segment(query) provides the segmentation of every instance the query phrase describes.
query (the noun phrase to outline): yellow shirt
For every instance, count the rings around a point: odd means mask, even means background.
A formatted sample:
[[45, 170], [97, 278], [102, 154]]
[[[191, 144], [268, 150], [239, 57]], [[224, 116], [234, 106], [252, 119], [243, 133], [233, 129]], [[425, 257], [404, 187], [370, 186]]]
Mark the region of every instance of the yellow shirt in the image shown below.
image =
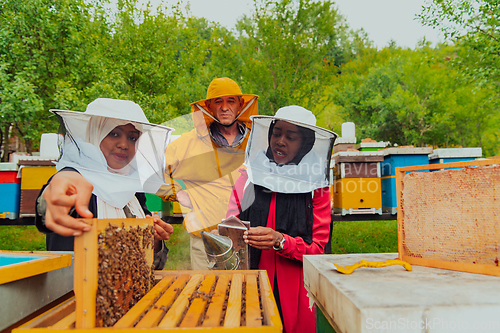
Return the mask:
[[[202, 136], [198, 134], [197, 130], [193, 129], [168, 145], [165, 152], [166, 164], [165, 178], [169, 184], [169, 178], [182, 180], [186, 187], [186, 192], [189, 196], [193, 207], [192, 211], [187, 213], [184, 220], [184, 225], [187, 231], [198, 236], [200, 231], [210, 231], [225, 218], [231, 193], [234, 183], [239, 175], [238, 170], [244, 161], [245, 148], [248, 140], [248, 134], [239, 146], [232, 148], [222, 148], [215, 145], [208, 135]], [[157, 194], [165, 198], [173, 194], [172, 186], [163, 186]], [[181, 190], [181, 185], [172, 180], [176, 191]]]

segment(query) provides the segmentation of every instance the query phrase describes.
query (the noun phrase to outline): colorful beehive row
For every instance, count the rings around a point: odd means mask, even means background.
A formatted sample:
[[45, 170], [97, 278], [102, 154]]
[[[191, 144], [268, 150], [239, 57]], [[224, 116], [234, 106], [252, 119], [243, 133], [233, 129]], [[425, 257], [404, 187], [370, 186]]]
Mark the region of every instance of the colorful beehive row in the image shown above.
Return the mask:
[[383, 159], [382, 153], [371, 151], [365, 152], [349, 151], [335, 153], [332, 157], [331, 186], [331, 191], [333, 211], [342, 215], [363, 213], [382, 214], [381, 187], [380, 178], [381, 174], [380, 163]]
[[145, 193], [147, 207], [150, 212], [157, 215], [161, 218], [165, 216], [172, 216], [173, 212], [173, 207], [172, 209], [173, 203], [171, 202], [167, 202], [163, 201], [160, 197], [155, 194]]
[[18, 172], [16, 163], [0, 163], [0, 218], [8, 219], [12, 220], [18, 218], [19, 212], [20, 189], [21, 183], [21, 179], [17, 178]]

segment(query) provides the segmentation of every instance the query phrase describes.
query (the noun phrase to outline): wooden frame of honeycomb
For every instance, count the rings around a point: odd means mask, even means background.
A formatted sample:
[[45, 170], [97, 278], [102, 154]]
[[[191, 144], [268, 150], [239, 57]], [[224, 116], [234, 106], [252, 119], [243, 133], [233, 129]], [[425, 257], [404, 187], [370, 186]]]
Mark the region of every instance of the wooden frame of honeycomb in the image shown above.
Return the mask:
[[500, 210], [500, 159], [470, 161], [396, 168], [397, 197], [398, 207], [398, 250], [400, 259], [415, 265], [500, 276], [499, 260], [500, 256]]
[[76, 328], [88, 328], [112, 326], [118, 320], [143, 296], [151, 289], [154, 278], [152, 266], [153, 258], [153, 222], [151, 218], [145, 219], [84, 219], [83, 221], [91, 225], [91, 230], [75, 238], [74, 254], [75, 258], [74, 267], [74, 288], [76, 303], [75, 313], [76, 317]]

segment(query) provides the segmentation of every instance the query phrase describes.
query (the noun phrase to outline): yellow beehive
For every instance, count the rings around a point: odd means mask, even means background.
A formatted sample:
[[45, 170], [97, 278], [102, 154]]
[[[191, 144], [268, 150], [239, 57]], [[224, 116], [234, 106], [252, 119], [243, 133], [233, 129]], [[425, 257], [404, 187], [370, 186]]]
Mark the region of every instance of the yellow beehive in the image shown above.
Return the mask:
[[343, 209], [347, 210], [352, 209], [369, 209], [373, 208], [377, 209], [381, 209], [382, 205], [381, 196], [381, 182], [380, 178], [339, 178], [331, 186], [333, 199], [334, 209]]
[[[500, 276], [499, 260], [500, 256], [500, 215], [498, 211], [500, 199], [500, 160], [483, 160], [475, 161], [396, 168], [398, 203], [398, 248], [399, 258], [412, 264], [454, 270]], [[442, 171], [405, 173], [411, 171], [428, 170], [443, 169]]]
[[21, 170], [21, 181], [20, 188], [21, 190], [19, 211], [20, 217], [30, 217], [35, 216], [35, 203], [41, 188], [47, 183], [48, 179], [56, 173], [56, 169], [55, 166], [24, 166]]
[[76, 306], [74, 298], [52, 309], [13, 331], [13, 333], [31, 333], [96, 332], [130, 333], [134, 330], [143, 333], [157, 333], [159, 328], [163, 332], [197, 332], [204, 329], [225, 332], [282, 332], [282, 326], [266, 271], [156, 271], [160, 280], [149, 293], [145, 296], [112, 327], [102, 328], [75, 329], [75, 310]]
[[56, 173], [56, 169], [55, 166], [24, 166], [21, 171], [21, 190], [39, 190], [47, 183], [48, 179]]

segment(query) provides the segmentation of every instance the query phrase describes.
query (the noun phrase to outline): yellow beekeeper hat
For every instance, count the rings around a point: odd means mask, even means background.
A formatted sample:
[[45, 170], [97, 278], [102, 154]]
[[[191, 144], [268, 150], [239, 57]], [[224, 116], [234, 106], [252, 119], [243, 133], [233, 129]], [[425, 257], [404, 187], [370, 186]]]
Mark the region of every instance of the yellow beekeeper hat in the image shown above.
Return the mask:
[[212, 112], [208, 108], [205, 101], [212, 99], [225, 96], [230, 96], [234, 95], [243, 97], [244, 104], [237, 118], [240, 121], [244, 123], [249, 128], [251, 128], [252, 124], [250, 117], [254, 115], [258, 115], [258, 105], [257, 100], [259, 96], [251, 94], [243, 94], [237, 83], [233, 80], [224, 76], [223, 78], [219, 78], [213, 79], [208, 88], [206, 98], [190, 104], [192, 112], [199, 111], [205, 111], [204, 114], [205, 121], [207, 125], [214, 121]]

